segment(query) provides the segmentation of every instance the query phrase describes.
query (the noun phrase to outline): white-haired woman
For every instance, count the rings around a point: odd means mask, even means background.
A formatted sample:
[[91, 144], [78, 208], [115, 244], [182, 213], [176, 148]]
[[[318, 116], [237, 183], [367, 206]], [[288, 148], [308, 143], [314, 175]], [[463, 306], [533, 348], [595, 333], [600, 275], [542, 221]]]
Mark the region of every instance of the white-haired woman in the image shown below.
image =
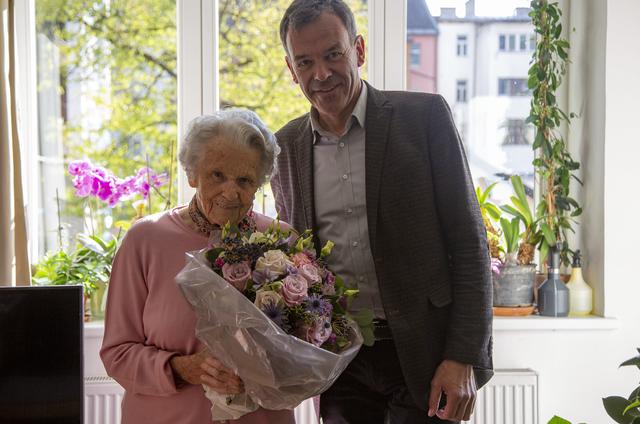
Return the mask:
[[[122, 423], [191, 424], [211, 422], [211, 404], [204, 394], [203, 384], [222, 394], [234, 394], [244, 391], [240, 379], [207, 353], [195, 335], [196, 316], [180, 292], [174, 279], [185, 263], [185, 252], [206, 248], [210, 231], [229, 222], [247, 229], [264, 230], [272, 223], [272, 219], [251, 210], [255, 192], [272, 174], [279, 149], [273, 135], [254, 112], [237, 109], [228, 109], [192, 120], [178, 157], [187, 174], [189, 185], [197, 190], [190, 203], [140, 220], [128, 231], [114, 260], [109, 288], [103, 345], [100, 353], [107, 372], [126, 389], [122, 404]], [[244, 423], [294, 423], [293, 411], [272, 411], [260, 409], [233, 422]]]

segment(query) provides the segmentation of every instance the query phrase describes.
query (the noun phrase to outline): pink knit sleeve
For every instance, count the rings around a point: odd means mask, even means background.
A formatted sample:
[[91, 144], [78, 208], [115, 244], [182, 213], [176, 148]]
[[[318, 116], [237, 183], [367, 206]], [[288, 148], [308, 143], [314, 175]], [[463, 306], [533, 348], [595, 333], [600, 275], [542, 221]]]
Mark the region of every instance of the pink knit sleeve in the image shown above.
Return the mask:
[[100, 354], [107, 373], [130, 393], [160, 396], [169, 396], [177, 392], [172, 370], [169, 362], [170, 358], [179, 353], [162, 350], [152, 345], [146, 345], [143, 323], [143, 313], [148, 293], [142, 249], [145, 231], [154, 231], [153, 224], [139, 223], [130, 229], [123, 241], [114, 259], [110, 281], [105, 318], [105, 332]]

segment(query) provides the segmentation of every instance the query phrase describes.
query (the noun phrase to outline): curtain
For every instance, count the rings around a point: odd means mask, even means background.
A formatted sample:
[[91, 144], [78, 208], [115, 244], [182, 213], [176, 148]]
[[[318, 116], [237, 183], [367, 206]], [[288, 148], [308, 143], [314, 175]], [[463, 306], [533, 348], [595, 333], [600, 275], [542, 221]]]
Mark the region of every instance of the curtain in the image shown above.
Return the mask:
[[30, 285], [30, 269], [28, 260], [26, 222], [22, 188], [20, 146], [17, 128], [16, 85], [15, 81], [16, 77], [15, 27], [14, 22], [14, 0], [0, 0], [0, 285]]

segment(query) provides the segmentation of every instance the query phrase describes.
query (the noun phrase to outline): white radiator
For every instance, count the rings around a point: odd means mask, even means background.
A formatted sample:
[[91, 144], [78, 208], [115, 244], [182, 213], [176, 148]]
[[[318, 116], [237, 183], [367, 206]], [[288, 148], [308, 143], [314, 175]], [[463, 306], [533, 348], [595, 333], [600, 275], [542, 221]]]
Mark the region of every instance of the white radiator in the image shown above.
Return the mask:
[[[533, 370], [497, 370], [490, 382], [478, 392], [475, 412], [468, 424], [538, 424], [538, 376]], [[123, 389], [112, 379], [108, 377], [86, 377], [85, 382], [85, 424], [120, 424], [120, 404], [122, 399]], [[309, 400], [300, 405], [295, 412], [297, 424], [316, 424], [314, 404]]]
[[99, 377], [85, 377], [84, 414], [84, 424], [120, 424], [121, 418], [121, 403], [124, 390], [116, 381], [109, 377], [97, 376]]
[[497, 370], [493, 378], [478, 393], [474, 415], [468, 423], [473, 424], [538, 424], [538, 377], [535, 371], [525, 369], [517, 370]]

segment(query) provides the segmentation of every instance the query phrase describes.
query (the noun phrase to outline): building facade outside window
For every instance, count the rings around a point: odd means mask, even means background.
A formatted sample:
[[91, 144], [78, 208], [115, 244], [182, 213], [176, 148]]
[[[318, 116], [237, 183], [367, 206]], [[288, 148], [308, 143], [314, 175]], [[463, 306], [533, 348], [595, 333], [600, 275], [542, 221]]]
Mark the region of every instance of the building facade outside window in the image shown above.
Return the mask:
[[413, 42], [415, 43], [411, 43], [410, 58], [410, 62], [412, 66], [419, 66], [421, 61], [421, 48], [420, 44]]
[[503, 96], [530, 96], [531, 93], [527, 85], [527, 79], [523, 78], [499, 78], [498, 83], [498, 95]]
[[459, 80], [456, 84], [456, 101], [462, 103], [466, 103], [467, 101], [467, 81], [465, 80]]
[[457, 56], [467, 56], [467, 36], [465, 35], [458, 35], [457, 38], [457, 43], [456, 50]]

